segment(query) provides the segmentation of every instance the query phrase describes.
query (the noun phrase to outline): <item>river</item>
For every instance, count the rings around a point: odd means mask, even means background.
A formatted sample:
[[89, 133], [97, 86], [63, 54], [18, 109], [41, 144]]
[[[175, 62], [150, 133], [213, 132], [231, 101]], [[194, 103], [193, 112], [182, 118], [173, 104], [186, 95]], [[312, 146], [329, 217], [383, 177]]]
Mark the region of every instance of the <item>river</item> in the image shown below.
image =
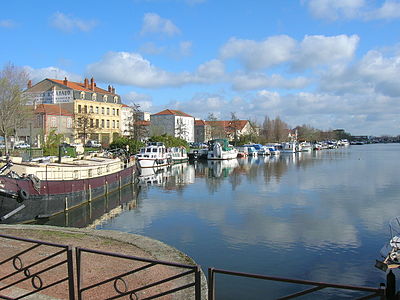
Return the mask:
[[[267, 275], [346, 284], [378, 287], [380, 282], [385, 282], [385, 273], [374, 267], [375, 259], [379, 258], [379, 250], [390, 237], [388, 226], [390, 219], [400, 214], [399, 206], [400, 188], [400, 144], [373, 144], [295, 154], [283, 154], [279, 157], [267, 157], [249, 158], [218, 162], [209, 161], [181, 164], [147, 178], [140, 183], [104, 200], [85, 208], [84, 219], [81, 212], [75, 216], [70, 215], [66, 225], [80, 227], [90, 223], [97, 229], [108, 229], [144, 235], [164, 242], [188, 254], [207, 272], [208, 267], [212, 267]], [[271, 299], [300, 290], [292, 285], [229, 277], [218, 274], [217, 285], [217, 299]], [[321, 294], [315, 294], [314, 299], [326, 298], [353, 297], [354, 294], [328, 290]], [[96, 218], [115, 205], [118, 209], [106, 217], [93, 223]]]

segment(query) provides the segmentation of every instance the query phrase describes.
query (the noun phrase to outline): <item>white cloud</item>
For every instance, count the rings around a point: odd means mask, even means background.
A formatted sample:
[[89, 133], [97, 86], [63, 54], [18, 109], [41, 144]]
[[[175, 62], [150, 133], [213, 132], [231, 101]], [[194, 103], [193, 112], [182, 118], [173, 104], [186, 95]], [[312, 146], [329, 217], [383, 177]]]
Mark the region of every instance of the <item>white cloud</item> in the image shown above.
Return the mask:
[[35, 69], [29, 66], [25, 66], [24, 69], [29, 75], [29, 78], [34, 82], [32, 83], [36, 83], [46, 78], [54, 79], [58, 79], [63, 80], [66, 76], [68, 80], [73, 81], [82, 81], [82, 77], [80, 75], [74, 74], [58, 68], [56, 67], [49, 67], [37, 69]]
[[223, 78], [225, 73], [225, 69], [224, 64], [219, 60], [215, 59], [200, 65], [198, 68], [197, 73], [199, 77], [204, 78], [209, 80], [212, 79], [221, 79]]
[[5, 28], [12, 28], [16, 26], [16, 23], [14, 21], [10, 20], [0, 20], [0, 27]]
[[358, 45], [359, 39], [358, 35], [346, 36], [348, 35], [328, 36], [317, 35], [311, 36], [306, 35], [300, 43], [287, 35], [269, 37], [263, 41], [259, 42], [252, 40], [244, 40], [232, 38], [221, 48], [220, 53], [222, 59], [237, 58], [244, 66], [249, 71], [260, 70], [277, 66], [291, 66], [293, 70], [303, 70], [320, 66], [321, 65], [327, 65], [352, 58]]
[[93, 20], [89, 20], [87, 21], [71, 17], [64, 14], [60, 12], [56, 12], [51, 18], [51, 24], [56, 28], [61, 30], [65, 32], [71, 32], [77, 29], [77, 30], [87, 32], [93, 29], [97, 24], [97, 22]]
[[238, 90], [252, 90], [268, 88], [294, 89], [304, 88], [310, 83], [310, 79], [303, 77], [289, 78], [289, 79], [277, 74], [274, 74], [270, 76], [260, 73], [252, 73], [248, 74], [245, 73], [233, 76], [232, 81], [232, 85], [233, 89]]
[[153, 106], [152, 97], [149, 95], [145, 94], [141, 94], [134, 91], [132, 91], [128, 93], [120, 96], [122, 97], [124, 103], [128, 105], [138, 104], [140, 106], [140, 110], [147, 112], [151, 110]]
[[232, 38], [221, 48], [220, 55], [222, 59], [238, 58], [245, 66], [248, 70], [258, 70], [280, 64], [289, 61], [292, 57], [296, 45], [296, 41], [287, 35], [268, 37], [265, 41], [259, 42], [252, 40], [247, 40]]
[[387, 0], [383, 2], [381, 6], [373, 6], [371, 1], [359, 0], [305, 0], [312, 15], [318, 18], [331, 20], [344, 19], [376, 20], [381, 19], [385, 19], [387, 20], [400, 18], [400, 3], [395, 0]]
[[189, 56], [191, 54], [192, 42], [188, 41], [182, 41], [184, 42], [180, 42], [179, 47], [179, 53], [183, 56]]
[[330, 36], [330, 37], [318, 35], [310, 36], [307, 35], [302, 41], [299, 46], [299, 50], [294, 59], [293, 66], [294, 69], [305, 69], [319, 66], [320, 65], [327, 65], [341, 61], [345, 61], [352, 58], [358, 45], [359, 39], [357, 35], [348, 36], [346, 35]]
[[167, 19], [165, 19], [154, 13], [146, 13], [143, 19], [143, 23], [141, 31], [141, 35], [151, 34], [158, 33], [165, 34], [169, 36], [173, 36], [181, 33], [177, 26], [173, 24], [173, 22]]

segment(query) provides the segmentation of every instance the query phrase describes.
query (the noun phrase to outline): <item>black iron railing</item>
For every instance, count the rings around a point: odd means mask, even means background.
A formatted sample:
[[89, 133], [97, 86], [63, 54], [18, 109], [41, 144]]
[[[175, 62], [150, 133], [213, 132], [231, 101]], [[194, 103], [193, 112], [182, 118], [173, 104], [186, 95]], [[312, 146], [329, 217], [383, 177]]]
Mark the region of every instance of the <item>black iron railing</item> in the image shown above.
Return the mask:
[[[129, 296], [129, 299], [154, 299], [167, 295], [182, 292], [180, 299], [192, 299], [194, 294], [194, 299], [201, 300], [201, 274], [200, 267], [196, 265], [195, 266], [142, 258], [138, 257], [94, 250], [76, 247], [77, 283], [78, 299], [116, 299]], [[90, 271], [90, 266], [85, 265], [85, 258], [89, 255], [93, 255], [97, 258], [89, 260], [92, 262], [95, 261], [102, 266], [102, 278], [97, 278]]]
[[[75, 298], [72, 250], [69, 246], [46, 242], [3, 235], [0, 234], [0, 241], [3, 245], [0, 258], [7, 257], [0, 262], [0, 299], [18, 299], [42, 292], [58, 285], [64, 285], [63, 290], [68, 294], [63, 297], [74, 300]], [[43, 255], [42, 249], [46, 246], [46, 255]], [[5, 243], [1, 239], [5, 239], [9, 241]], [[64, 287], [67, 282], [67, 288]]]
[[[330, 288], [342, 290], [347, 290], [364, 292], [369, 294], [357, 299], [369, 299], [378, 297], [381, 299], [385, 299], [385, 285], [381, 284], [379, 288], [366, 287], [349, 285], [345, 285], [322, 282], [311, 281], [269, 276], [264, 275], [247, 273], [231, 271], [221, 269], [209, 268], [208, 271], [208, 300], [215, 300], [216, 285], [215, 284], [216, 274], [222, 274], [257, 279], [280, 282], [302, 285], [312, 286], [311, 288], [278, 298], [279, 299], [292, 299], [319, 291], [323, 289]], [[268, 298], [267, 296], [264, 297]]]

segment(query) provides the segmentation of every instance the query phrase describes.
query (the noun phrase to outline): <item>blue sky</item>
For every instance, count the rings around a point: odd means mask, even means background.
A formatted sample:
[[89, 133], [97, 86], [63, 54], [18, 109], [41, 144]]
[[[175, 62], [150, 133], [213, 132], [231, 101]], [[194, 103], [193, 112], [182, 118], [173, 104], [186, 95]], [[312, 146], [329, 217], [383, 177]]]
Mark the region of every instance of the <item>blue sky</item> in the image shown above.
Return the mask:
[[114, 86], [125, 104], [139, 103], [143, 110], [155, 113], [166, 108], [181, 110], [198, 118], [206, 119], [210, 112], [222, 119], [230, 119], [232, 111], [241, 119], [248, 119], [262, 123], [265, 117], [279, 117], [291, 126], [306, 124], [324, 130], [342, 128], [355, 135], [400, 135], [400, 0], [277, 0], [273, 1], [195, 0], [42, 1], [14, 0], [3, 2], [0, 14], [0, 64], [10, 63], [27, 69], [34, 83], [48, 77], [82, 82], [85, 77], [94, 77], [98, 86], [105, 88], [110, 84]]

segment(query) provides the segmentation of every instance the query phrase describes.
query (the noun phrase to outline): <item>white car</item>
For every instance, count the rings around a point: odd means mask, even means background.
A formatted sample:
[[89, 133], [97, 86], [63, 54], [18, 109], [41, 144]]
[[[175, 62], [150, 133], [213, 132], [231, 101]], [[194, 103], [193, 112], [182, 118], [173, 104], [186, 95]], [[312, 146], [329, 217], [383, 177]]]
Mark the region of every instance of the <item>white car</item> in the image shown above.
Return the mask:
[[85, 146], [87, 147], [100, 148], [102, 146], [101, 143], [100, 143], [97, 141], [93, 140], [89, 140], [86, 144]]
[[16, 149], [26, 149], [32, 147], [28, 144], [23, 142], [24, 143], [20, 143], [16, 145], [15, 146]]

